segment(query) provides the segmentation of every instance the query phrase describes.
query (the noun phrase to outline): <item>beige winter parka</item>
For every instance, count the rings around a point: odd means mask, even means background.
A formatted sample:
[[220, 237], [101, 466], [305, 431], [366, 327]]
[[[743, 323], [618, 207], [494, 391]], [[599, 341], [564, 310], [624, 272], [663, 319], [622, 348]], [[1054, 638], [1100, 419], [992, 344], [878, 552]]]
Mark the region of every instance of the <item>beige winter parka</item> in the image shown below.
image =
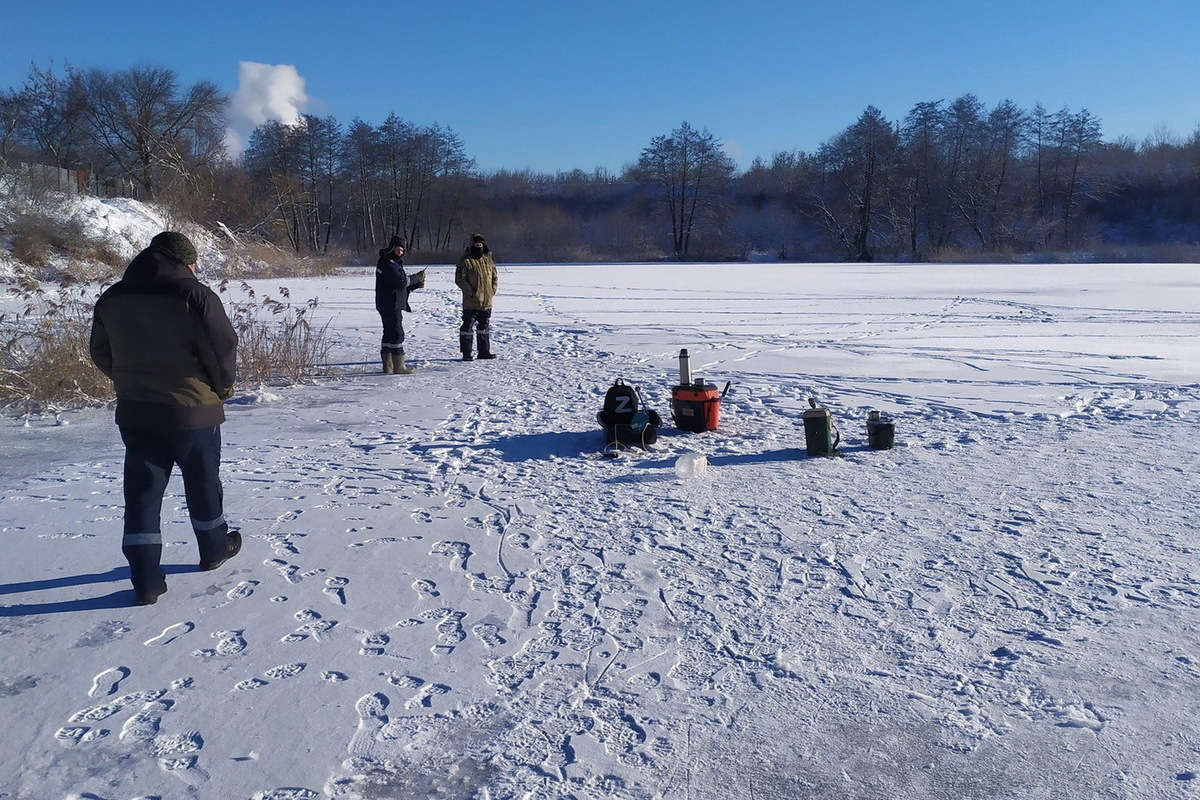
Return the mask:
[[463, 309], [491, 310], [498, 287], [498, 272], [489, 248], [484, 244], [481, 256], [476, 256], [470, 246], [464, 251], [457, 263], [455, 278], [456, 285], [463, 291]]

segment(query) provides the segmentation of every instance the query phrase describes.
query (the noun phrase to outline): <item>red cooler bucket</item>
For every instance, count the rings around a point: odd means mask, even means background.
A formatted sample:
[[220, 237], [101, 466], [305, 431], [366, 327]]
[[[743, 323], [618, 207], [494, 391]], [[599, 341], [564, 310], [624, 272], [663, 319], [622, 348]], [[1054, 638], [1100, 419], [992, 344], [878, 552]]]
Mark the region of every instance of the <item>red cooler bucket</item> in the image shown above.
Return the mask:
[[679, 429], [694, 432], [702, 432], [716, 429], [719, 422], [721, 392], [716, 386], [698, 382], [690, 385], [681, 385], [674, 387], [672, 395], [672, 410], [675, 424]]

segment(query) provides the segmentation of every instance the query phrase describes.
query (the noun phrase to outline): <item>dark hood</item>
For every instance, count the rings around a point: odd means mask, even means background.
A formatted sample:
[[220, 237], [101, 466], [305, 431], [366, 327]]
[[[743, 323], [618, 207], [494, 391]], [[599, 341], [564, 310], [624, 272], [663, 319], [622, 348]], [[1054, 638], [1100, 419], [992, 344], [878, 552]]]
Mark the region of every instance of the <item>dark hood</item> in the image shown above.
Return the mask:
[[122, 280], [133, 285], [149, 285], [187, 280], [195, 280], [195, 276], [188, 266], [170, 257], [157, 249], [147, 248], [139, 253], [131, 262], [124, 273]]

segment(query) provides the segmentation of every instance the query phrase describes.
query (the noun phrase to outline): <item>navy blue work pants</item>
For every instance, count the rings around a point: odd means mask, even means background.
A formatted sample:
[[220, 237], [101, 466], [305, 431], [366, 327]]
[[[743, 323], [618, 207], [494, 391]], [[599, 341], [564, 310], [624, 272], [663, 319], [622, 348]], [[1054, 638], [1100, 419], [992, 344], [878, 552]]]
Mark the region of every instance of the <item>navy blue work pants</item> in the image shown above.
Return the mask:
[[383, 330], [381, 342], [381, 349], [385, 351], [402, 353], [405, 336], [403, 325], [403, 312], [395, 307], [376, 307], [381, 319]]
[[464, 308], [462, 312], [462, 321], [459, 328], [460, 342], [460, 350], [465, 355], [470, 355], [472, 351], [472, 344], [477, 344], [480, 355], [485, 356], [489, 355], [491, 350], [490, 333], [490, 325], [491, 309], [476, 309]]
[[131, 566], [131, 576], [136, 590], [151, 590], [166, 581], [159, 565], [162, 545], [161, 514], [164, 495], [174, 467], [178, 466], [183, 480], [185, 500], [202, 561], [220, 557], [228, 547], [228, 527], [223, 514], [223, 491], [219, 475], [221, 456], [221, 436], [219, 427], [185, 430], [156, 430], [131, 428], [122, 425], [119, 429], [126, 448], [123, 485], [125, 504], [124, 531], [122, 547]]

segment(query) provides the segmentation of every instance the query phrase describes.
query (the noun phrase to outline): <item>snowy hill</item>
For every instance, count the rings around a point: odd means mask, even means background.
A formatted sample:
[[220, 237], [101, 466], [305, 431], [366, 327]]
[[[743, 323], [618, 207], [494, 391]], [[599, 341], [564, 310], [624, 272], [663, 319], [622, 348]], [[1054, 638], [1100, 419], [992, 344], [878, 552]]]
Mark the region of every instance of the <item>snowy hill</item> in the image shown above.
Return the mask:
[[[382, 376], [375, 363], [379, 333], [369, 272], [286, 283], [295, 297], [318, 296], [335, 332], [338, 377], [308, 388], [241, 387], [224, 428], [227, 512], [245, 533], [244, 551], [214, 573], [200, 573], [177, 482], [163, 509], [169, 591], [155, 606], [133, 609], [120, 544], [122, 451], [107, 409], [5, 423], [0, 430], [0, 532], [6, 544], [0, 574], [0, 706], [13, 732], [0, 749], [0, 797], [13, 798], [704, 798], [1190, 798], [1200, 788], [1200, 544], [1196, 503], [1200, 266], [1057, 267], [660, 265], [561, 267], [502, 266], [493, 363], [457, 361], [457, 298], [450, 267], [434, 267], [406, 322], [412, 376]], [[623, 376], [669, 421], [654, 448], [605, 459], [595, 415], [609, 382]], [[670, 395], [682, 346], [703, 378], [731, 386], [717, 431], [689, 434], [670, 426]], [[843, 437], [837, 457], [807, 457], [801, 415], [811, 397], [830, 409]], [[875, 452], [864, 442], [870, 408], [896, 418], [897, 448]], [[676, 476], [676, 459], [702, 453], [711, 466], [696, 479]]]
[[[211, 273], [225, 261], [225, 254], [218, 248], [216, 237], [194, 224], [174, 220], [160, 207], [125, 198], [100, 198], [88, 195], [71, 197], [53, 196], [51, 201], [34, 205], [0, 194], [0, 219], [3, 229], [8, 229], [14, 219], [26, 210], [42, 215], [87, 239], [105, 242], [113, 253], [127, 261], [147, 245], [151, 237], [164, 230], [182, 230], [193, 240], [200, 255], [198, 268], [201, 274]], [[11, 281], [19, 266], [13, 256], [10, 237], [0, 234], [0, 282]], [[59, 254], [52, 260], [61, 271], [69, 271], [66, 258]]]

